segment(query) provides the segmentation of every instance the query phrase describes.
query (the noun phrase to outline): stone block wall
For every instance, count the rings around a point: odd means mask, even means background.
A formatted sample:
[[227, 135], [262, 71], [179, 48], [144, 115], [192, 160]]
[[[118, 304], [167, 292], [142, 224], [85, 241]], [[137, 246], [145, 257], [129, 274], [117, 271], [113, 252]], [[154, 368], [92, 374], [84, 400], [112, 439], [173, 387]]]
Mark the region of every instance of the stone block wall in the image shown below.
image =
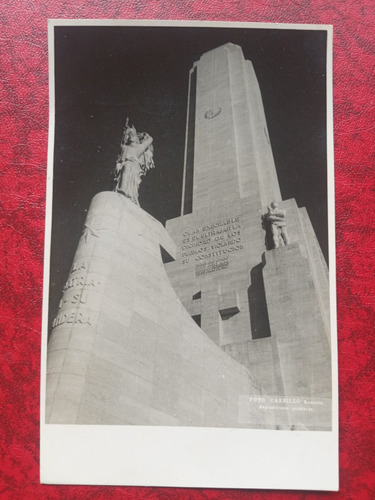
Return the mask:
[[289, 396], [298, 396], [331, 398], [331, 373], [330, 350], [325, 330], [311, 269], [308, 259], [302, 254], [299, 242], [266, 252], [263, 272], [271, 334], [273, 345], [276, 350], [282, 376], [283, 394]]
[[161, 257], [160, 246], [173, 258], [175, 251], [174, 244], [161, 224], [120, 194], [105, 191], [97, 195], [93, 200], [54, 324], [48, 346], [46, 423], [77, 424], [194, 425], [239, 427], [238, 410], [239, 396], [259, 394], [259, 388], [249, 371], [225, 353], [207, 337], [186, 311], [170, 285]]

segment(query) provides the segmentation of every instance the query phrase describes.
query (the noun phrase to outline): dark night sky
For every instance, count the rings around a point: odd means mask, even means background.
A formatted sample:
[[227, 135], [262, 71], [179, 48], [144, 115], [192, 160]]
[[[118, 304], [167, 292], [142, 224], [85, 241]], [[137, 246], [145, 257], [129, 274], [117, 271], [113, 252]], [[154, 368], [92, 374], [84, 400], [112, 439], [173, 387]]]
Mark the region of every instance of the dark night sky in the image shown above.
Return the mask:
[[161, 222], [179, 215], [181, 195], [188, 82], [189, 69], [203, 53], [228, 42], [241, 45], [245, 58], [252, 61], [260, 86], [283, 200], [295, 197], [299, 206], [306, 206], [322, 248], [327, 260], [326, 119], [326, 31], [228, 28], [60, 26], [55, 28], [55, 138], [50, 310], [50, 315], [54, 316], [71, 265], [91, 199], [98, 192], [109, 189], [111, 172], [117, 157], [125, 120], [128, 115], [139, 132], [146, 130], [154, 139], [156, 169], [149, 172], [140, 186], [140, 206]]

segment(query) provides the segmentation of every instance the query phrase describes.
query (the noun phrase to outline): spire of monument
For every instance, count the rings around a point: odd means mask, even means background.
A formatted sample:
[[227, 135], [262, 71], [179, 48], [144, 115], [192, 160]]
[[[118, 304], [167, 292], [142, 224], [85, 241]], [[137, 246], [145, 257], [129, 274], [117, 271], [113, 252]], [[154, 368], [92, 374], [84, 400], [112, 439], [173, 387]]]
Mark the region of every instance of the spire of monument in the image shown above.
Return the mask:
[[203, 209], [207, 209], [220, 203], [231, 204], [240, 199], [250, 196], [257, 200], [257, 206], [264, 207], [272, 200], [281, 200], [281, 196], [258, 82], [251, 62], [245, 60], [241, 48], [231, 43], [227, 44], [205, 53], [193, 66], [190, 72], [183, 191], [181, 215]]

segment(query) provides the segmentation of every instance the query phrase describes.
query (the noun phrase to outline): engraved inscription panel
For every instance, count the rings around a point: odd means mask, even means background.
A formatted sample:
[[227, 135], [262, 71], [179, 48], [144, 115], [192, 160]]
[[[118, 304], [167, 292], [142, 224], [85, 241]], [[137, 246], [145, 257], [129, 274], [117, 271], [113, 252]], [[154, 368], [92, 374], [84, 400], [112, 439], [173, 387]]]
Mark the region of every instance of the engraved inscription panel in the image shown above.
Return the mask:
[[185, 231], [183, 234], [181, 245], [181, 262], [183, 265], [190, 264], [195, 264], [195, 272], [196, 276], [217, 271], [228, 268], [230, 255], [244, 249], [242, 242], [240, 216], [220, 220], [213, 223]]

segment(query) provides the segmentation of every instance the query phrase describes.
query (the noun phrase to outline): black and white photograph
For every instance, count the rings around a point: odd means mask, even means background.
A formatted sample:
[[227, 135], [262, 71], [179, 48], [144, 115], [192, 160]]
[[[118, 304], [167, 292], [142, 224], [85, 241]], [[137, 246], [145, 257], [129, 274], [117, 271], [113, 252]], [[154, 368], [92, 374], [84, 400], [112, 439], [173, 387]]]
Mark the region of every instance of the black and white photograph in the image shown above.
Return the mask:
[[[50, 21], [50, 127], [42, 369], [42, 475], [46, 481], [180, 486], [313, 488], [335, 489], [337, 462], [337, 376], [335, 320], [331, 31], [329, 26], [204, 23]], [[99, 475], [78, 466], [64, 477], [60, 465], [66, 456], [55, 451], [83, 438], [76, 456], [81, 458], [95, 445], [100, 455], [116, 440], [116, 431], [122, 435], [113, 446], [131, 462], [144, 455], [148, 444], [153, 450], [144, 467], [144, 479], [128, 464], [125, 475], [111, 465], [107, 475], [99, 458]], [[233, 470], [248, 452], [261, 470], [267, 462], [267, 453], [246, 446], [266, 441], [275, 461], [302, 444], [307, 456], [305, 464], [292, 452], [296, 469], [266, 481], [266, 471], [239, 480], [241, 467]], [[222, 475], [223, 463], [201, 477], [191, 463], [208, 462], [212, 452], [223, 458], [234, 451], [237, 456], [228, 477]], [[189, 441], [191, 449], [179, 456], [186, 471], [168, 477], [168, 466]], [[160, 461], [162, 472], [151, 472], [151, 458]], [[118, 443], [133, 443], [132, 452]]]

